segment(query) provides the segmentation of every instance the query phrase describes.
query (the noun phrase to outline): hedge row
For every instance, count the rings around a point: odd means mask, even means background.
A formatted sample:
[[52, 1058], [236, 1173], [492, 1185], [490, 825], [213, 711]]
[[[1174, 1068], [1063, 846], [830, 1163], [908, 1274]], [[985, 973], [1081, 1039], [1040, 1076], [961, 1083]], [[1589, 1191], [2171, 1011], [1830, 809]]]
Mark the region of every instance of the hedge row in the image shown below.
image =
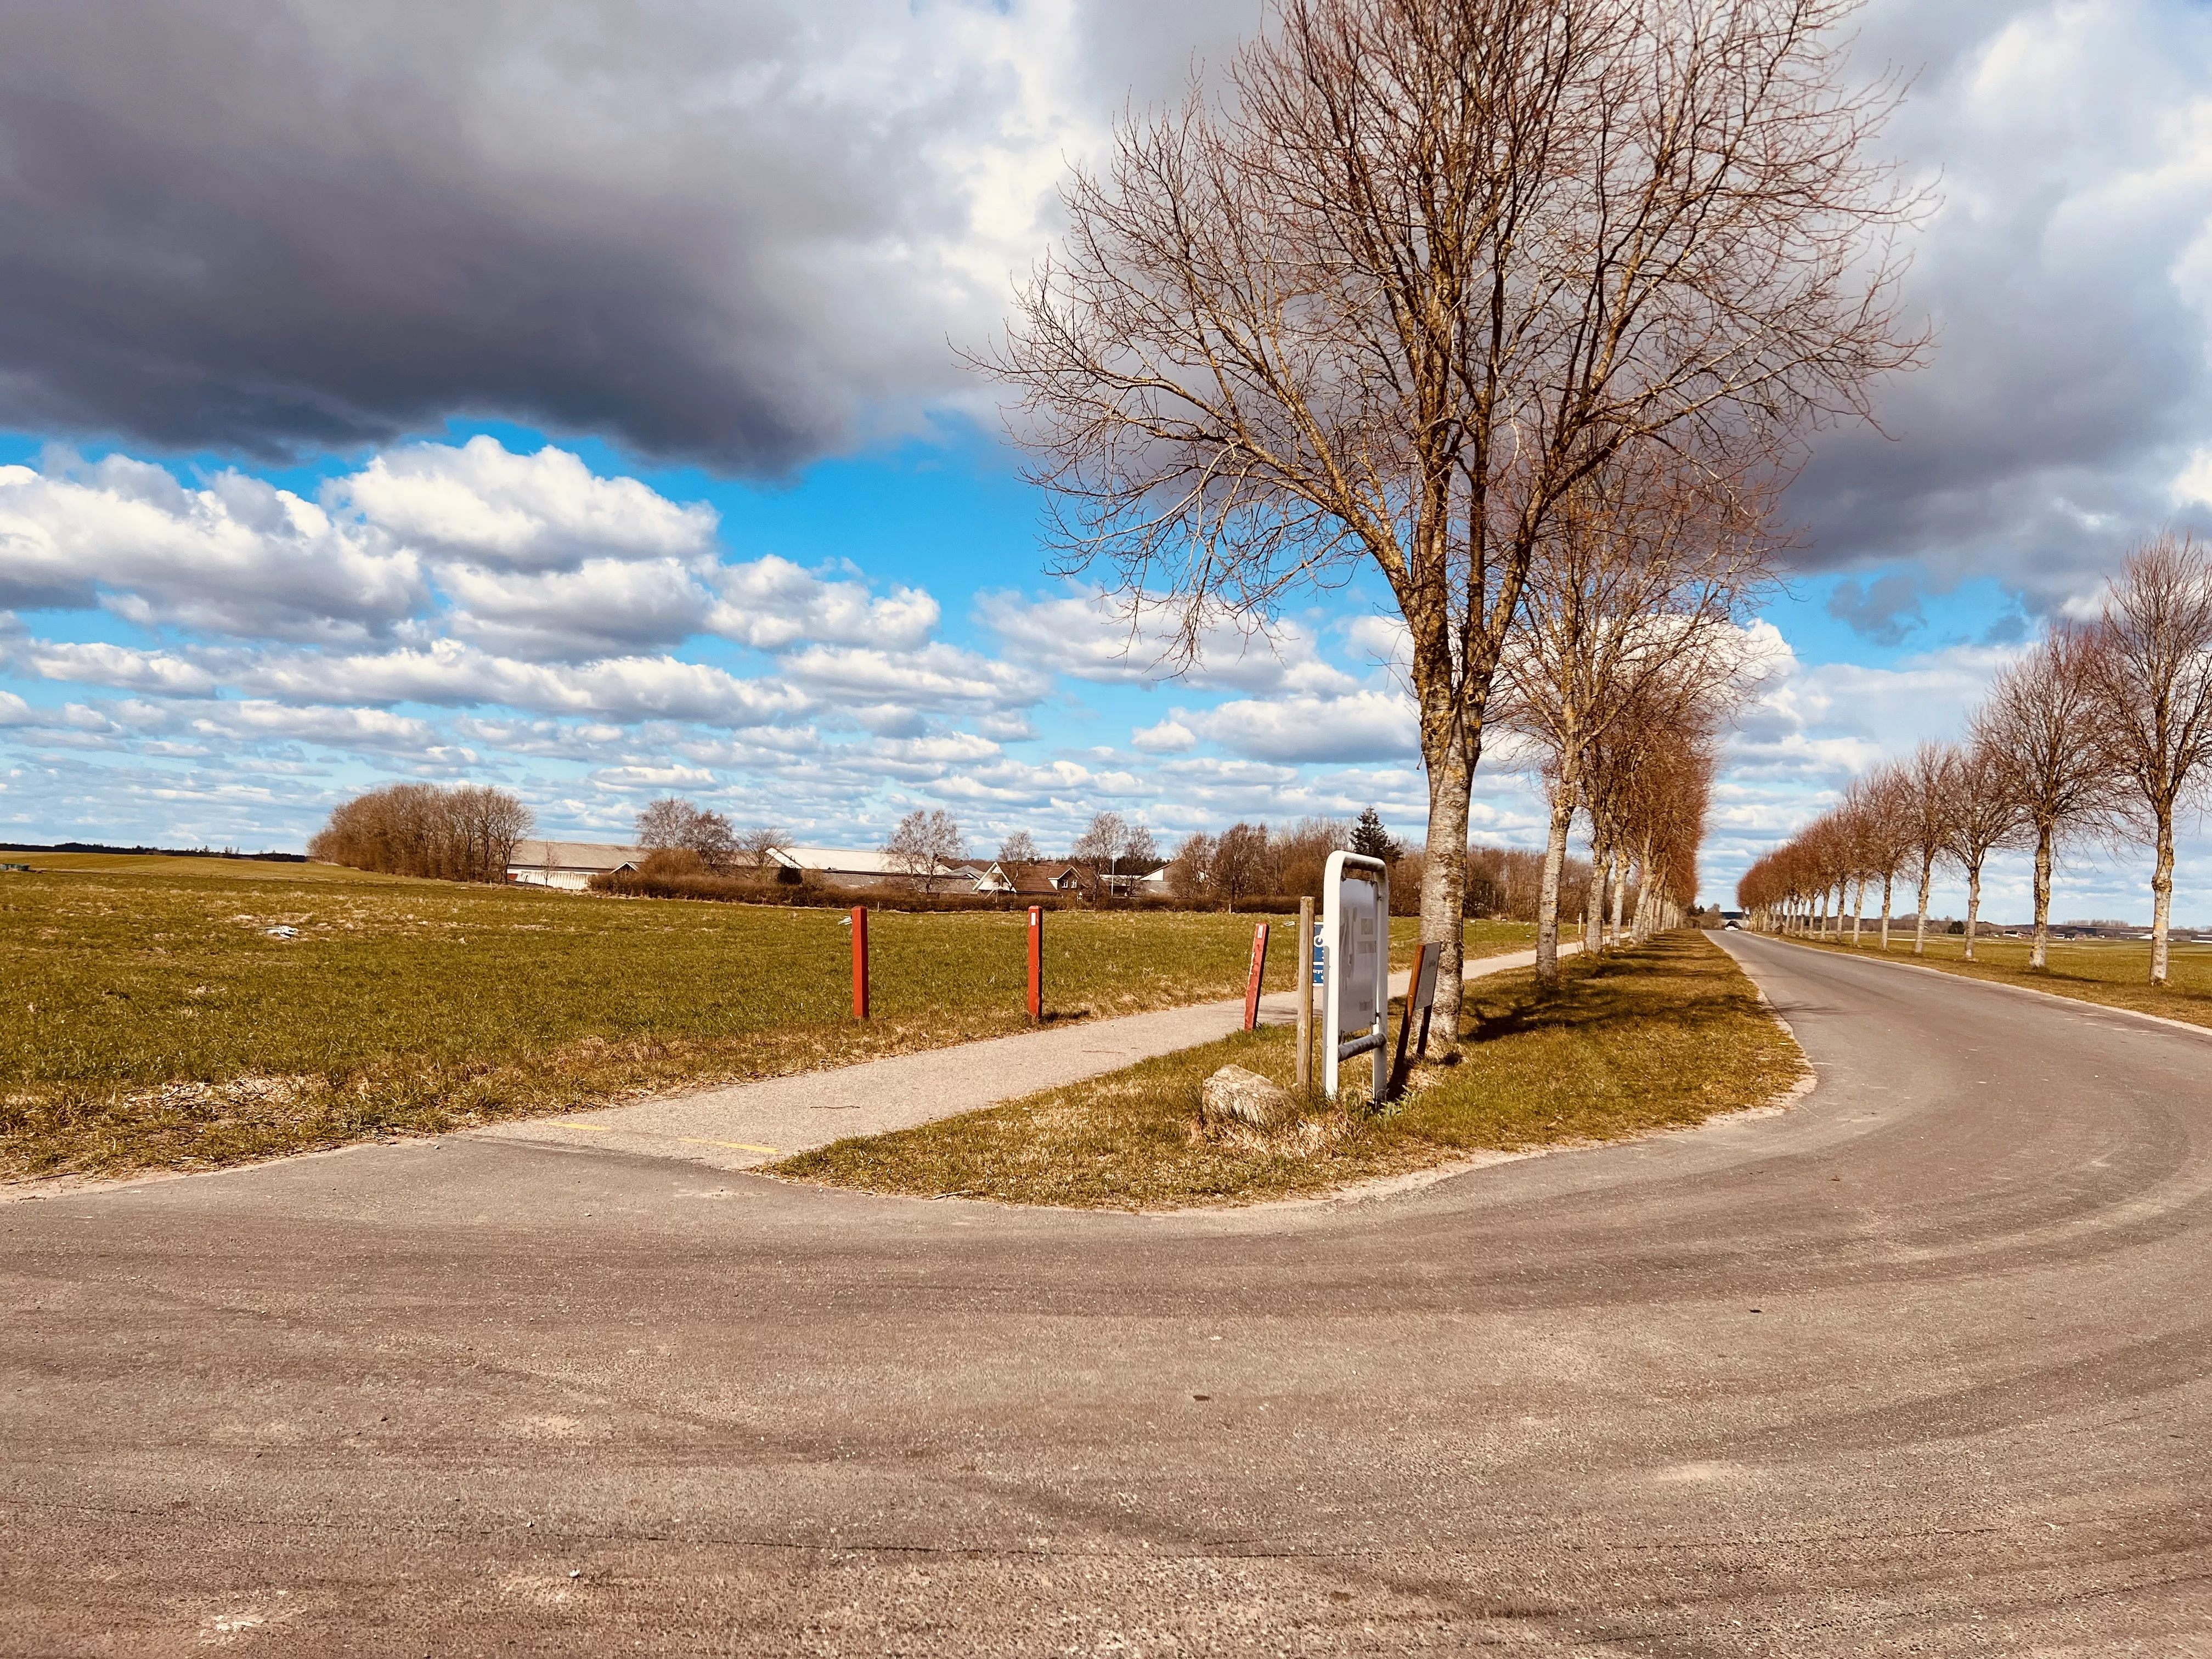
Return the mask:
[[892, 886], [861, 889], [765, 882], [742, 877], [705, 875], [648, 876], [634, 871], [594, 875], [589, 884], [592, 891], [625, 896], [846, 909], [860, 903], [872, 908], [909, 912], [1022, 912], [1034, 905], [1054, 910], [1167, 911], [1296, 914], [1300, 901], [1297, 896], [1251, 896], [1233, 906], [1168, 896], [1115, 897], [1098, 902], [1076, 895], [1041, 896], [928, 893]]

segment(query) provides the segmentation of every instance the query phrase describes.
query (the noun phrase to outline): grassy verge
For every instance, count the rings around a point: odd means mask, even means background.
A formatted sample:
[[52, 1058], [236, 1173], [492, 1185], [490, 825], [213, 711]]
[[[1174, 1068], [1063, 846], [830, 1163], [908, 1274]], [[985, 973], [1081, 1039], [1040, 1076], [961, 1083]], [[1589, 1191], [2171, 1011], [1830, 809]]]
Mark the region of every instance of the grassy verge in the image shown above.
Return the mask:
[[1526, 969], [1480, 980], [1468, 987], [1472, 1039], [1462, 1064], [1417, 1069], [1407, 1097], [1376, 1116], [1310, 1102], [1295, 1124], [1273, 1134], [1200, 1129], [1197, 1108], [1204, 1079], [1231, 1062], [1290, 1085], [1296, 1059], [1292, 1033], [1282, 1028], [1242, 1035], [980, 1112], [889, 1134], [843, 1140], [772, 1165], [771, 1172], [797, 1180], [896, 1194], [1133, 1210], [1247, 1202], [1322, 1193], [1353, 1182], [1425, 1168], [1486, 1149], [1508, 1150], [1624, 1139], [1768, 1101], [1799, 1075], [1799, 1055], [1731, 960], [1699, 934], [1687, 931], [1590, 962], [1570, 959], [1559, 988], [1547, 992]]
[[[1978, 938], [1975, 962], [1963, 960], [1964, 939], [1944, 934], [1929, 939], [1925, 956], [1912, 955], [1911, 933], [1894, 934], [1887, 957], [1972, 978], [2020, 985], [2085, 1000], [2212, 1027], [2212, 945], [2179, 943], [2171, 946], [2168, 984], [2161, 988], [2148, 983], [2150, 953], [2148, 943], [2129, 940], [2053, 941], [2049, 948], [2049, 967], [2040, 970], [2027, 967], [2031, 943], [2024, 939]], [[1842, 942], [1799, 938], [1792, 940], [1817, 948], [1881, 957], [1878, 932], [1870, 930], [1855, 948], [1846, 933]]]
[[[38, 873], [0, 875], [0, 1179], [224, 1164], [359, 1140], [593, 1105], [650, 1091], [816, 1069], [1024, 1029], [1025, 922], [1021, 915], [878, 914], [871, 920], [875, 1019], [856, 1025], [849, 1017], [849, 937], [837, 912], [586, 897], [530, 889], [457, 886], [307, 866], [182, 859], [28, 854]], [[1249, 958], [1249, 916], [1087, 912], [1055, 915], [1047, 923], [1048, 1005], [1054, 1018], [1091, 1018], [1241, 994]], [[1469, 940], [1476, 952], [1518, 949], [1530, 929], [1486, 924]], [[1291, 951], [1279, 928], [1270, 957], [1270, 988], [1291, 983]], [[1394, 955], [1410, 956], [1415, 923], [1394, 926]]]

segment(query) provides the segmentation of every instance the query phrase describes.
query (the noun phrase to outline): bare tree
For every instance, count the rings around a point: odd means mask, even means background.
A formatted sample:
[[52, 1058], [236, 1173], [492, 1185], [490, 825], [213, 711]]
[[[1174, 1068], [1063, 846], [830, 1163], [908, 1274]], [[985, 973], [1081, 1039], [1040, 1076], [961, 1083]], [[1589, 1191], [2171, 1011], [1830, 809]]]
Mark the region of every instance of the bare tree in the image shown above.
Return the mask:
[[774, 851], [788, 848], [793, 842], [791, 833], [784, 828], [773, 824], [759, 824], [749, 828], [737, 836], [736, 845], [739, 860], [757, 870], [767, 868], [772, 861], [771, 854]]
[[2104, 729], [2097, 695], [2096, 641], [2089, 631], [2062, 622], [2054, 625], [2031, 653], [2001, 671], [1972, 723], [1976, 743], [1996, 760], [2008, 793], [2021, 805], [2025, 830], [2033, 843], [2033, 933], [2029, 966], [2046, 968], [2054, 860], [2066, 837], [2103, 819], [2116, 804], [2118, 777]]
[[1866, 780], [1863, 795], [1862, 844], [1870, 873], [1881, 880], [1881, 948], [1886, 953], [1890, 947], [1895, 878], [1917, 851], [1917, 824], [1914, 809], [1914, 793], [1908, 769], [1894, 762], [1884, 763]]
[[1003, 839], [997, 853], [998, 861], [1002, 865], [1036, 863], [1042, 860], [1042, 854], [1033, 836], [1025, 829], [1016, 830]]
[[1270, 858], [1266, 826], [1240, 822], [1223, 832], [1216, 842], [1210, 871], [1212, 891], [1233, 910], [1237, 900], [1267, 889]]
[[684, 836], [698, 810], [692, 803], [678, 798], [663, 798], [651, 802], [635, 816], [634, 832], [635, 844], [642, 850], [676, 849], [686, 847]]
[[1983, 868], [1989, 853], [2016, 836], [2025, 819], [2024, 805], [2014, 789], [2014, 778], [2000, 757], [1987, 745], [1975, 741], [1956, 748], [1949, 771], [1954, 790], [1949, 805], [1948, 851], [1968, 878], [1968, 902], [1964, 935], [1964, 959], [1974, 961]]
[[946, 811], [916, 809], [902, 817], [883, 847], [896, 868], [913, 879], [924, 893], [933, 890], [934, 880], [946, 873], [946, 865], [964, 856], [964, 842], [956, 820]]
[[308, 845], [312, 858], [374, 872], [471, 882], [504, 883], [518, 842], [532, 828], [532, 814], [519, 798], [492, 787], [392, 784], [342, 804]]
[[2154, 849], [2150, 983], [2164, 984], [2168, 975], [2176, 815], [2202, 791], [2212, 757], [2212, 559], [2193, 538], [2166, 535], [2131, 552], [2106, 598], [2089, 662], [2100, 726], [2112, 766], [2124, 781], [2123, 806], [2138, 832]]
[[1170, 890], [1178, 897], [1194, 899], [1208, 895], [1216, 846], [1215, 837], [1202, 832], [1194, 832], [1181, 842], [1167, 867]]
[[1956, 757], [1952, 749], [1931, 740], [1923, 740], [1903, 770], [1910, 855], [1918, 865], [1914, 955], [1925, 955], [1928, 912], [1935, 870], [1949, 857], [1953, 805], [1960, 782], [1954, 776]]
[[1735, 624], [1768, 581], [1767, 479], [1756, 466], [1717, 467], [1652, 447], [1626, 453], [1571, 491], [1538, 548], [1524, 591], [1522, 622], [1505, 649], [1495, 716], [1534, 739], [1546, 754], [1551, 811], [1538, 918], [1537, 974], [1547, 980], [1558, 976], [1559, 894], [1573, 816], [1584, 801], [1590, 753], [1626, 714], [1690, 694], [1724, 700], [1742, 689], [1744, 659]]
[[1443, 951], [1431, 1051], [1447, 1053], [1458, 1040], [1468, 808], [1496, 672], [1535, 550], [1561, 498], [1623, 448], [1659, 434], [1750, 432], [1771, 443], [1829, 414], [1863, 413], [1866, 382], [1914, 357], [1891, 308], [1897, 261], [1873, 234], [1901, 222], [1912, 205], [1861, 151], [1894, 101], [1894, 85], [1851, 86], [1834, 32], [1850, 0], [1719, 0], [1692, 8], [1624, 0], [1278, 0], [1273, 20], [1237, 52], [1218, 107], [1196, 86], [1181, 107], [1123, 120], [1103, 176], [1078, 172], [1065, 189], [1065, 249], [1024, 290], [994, 371], [1019, 394], [1016, 433], [1059, 505], [1065, 569], [1106, 560], [1131, 604], [1170, 609], [1184, 664], [1224, 616], [1263, 629], [1283, 596], [1303, 583], [1342, 583], [1371, 561], [1406, 620], [1430, 802], [1421, 933]]

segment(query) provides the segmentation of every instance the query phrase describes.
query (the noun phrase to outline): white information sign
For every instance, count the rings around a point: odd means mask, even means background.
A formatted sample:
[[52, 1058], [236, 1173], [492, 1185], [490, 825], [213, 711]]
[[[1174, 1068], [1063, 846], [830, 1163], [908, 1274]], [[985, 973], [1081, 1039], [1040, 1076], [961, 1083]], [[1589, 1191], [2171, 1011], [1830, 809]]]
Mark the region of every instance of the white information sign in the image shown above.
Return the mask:
[[1389, 911], [1388, 869], [1380, 860], [1347, 853], [1331, 854], [1325, 870], [1322, 935], [1323, 957], [1323, 1092], [1333, 1099], [1339, 1091], [1340, 1062], [1366, 1052], [1374, 1054], [1373, 1101], [1382, 1103], [1388, 1085], [1387, 1016], [1389, 1000], [1387, 921]]

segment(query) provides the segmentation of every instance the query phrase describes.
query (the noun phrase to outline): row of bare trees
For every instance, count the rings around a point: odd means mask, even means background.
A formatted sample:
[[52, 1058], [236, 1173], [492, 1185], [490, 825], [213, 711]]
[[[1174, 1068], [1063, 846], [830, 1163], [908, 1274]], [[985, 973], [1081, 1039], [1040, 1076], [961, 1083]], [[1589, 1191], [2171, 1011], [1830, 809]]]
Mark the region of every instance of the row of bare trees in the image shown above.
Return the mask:
[[[1058, 507], [1064, 568], [1100, 570], [1133, 607], [1164, 611], [1185, 663], [1224, 624], [1264, 631], [1291, 594], [1379, 574], [1404, 620], [1430, 804], [1420, 931], [1442, 951], [1432, 1045], [1440, 1056], [1457, 1042], [1470, 795], [1538, 568], [1577, 512], [1649, 511], [1641, 481], [1685, 457], [1720, 481], [1785, 470], [1811, 423], [1863, 413], [1870, 381], [1916, 359], [1921, 337], [1897, 319], [1892, 237], [1917, 204], [1868, 150], [1899, 89], [1853, 78], [1844, 64], [1846, 0], [1279, 0], [1211, 89], [1197, 78], [1182, 104], [1124, 118], [1103, 172], [1078, 172], [1065, 188], [1063, 244], [1023, 290], [1002, 347], [982, 363], [1012, 389], [1011, 430]], [[1607, 806], [1607, 856], [1646, 844]], [[1578, 775], [1592, 764], [1580, 734], [1560, 739]], [[1567, 799], [1598, 800], [1597, 785], [1577, 776]], [[1678, 866], [1650, 842], [1650, 868]]]
[[1540, 756], [1551, 807], [1537, 915], [1539, 975], [1556, 977], [1569, 842], [1577, 817], [1586, 818], [1596, 879], [1584, 893], [1584, 948], [1620, 942], [1632, 868], [1638, 902], [1626, 933], [1638, 939], [1680, 917], [1695, 902], [1696, 860], [1720, 732], [1756, 685], [1760, 670], [1744, 624], [1771, 583], [1773, 470], [1760, 460], [1707, 447], [1700, 450], [1632, 450], [1591, 474], [1564, 501], [1531, 561], [1523, 597], [1523, 623], [1504, 652], [1494, 715], [1533, 744]]
[[1914, 952], [1924, 952], [1929, 890], [1938, 868], [1956, 868], [1968, 886], [1964, 955], [1974, 958], [1984, 864], [1999, 848], [2032, 852], [2033, 864], [2033, 968], [2047, 966], [2052, 875], [2069, 848], [2123, 842], [2153, 851], [2151, 982], [2167, 980], [2177, 822], [2212, 786], [2212, 554], [2190, 537], [2166, 535], [2137, 547], [2107, 587], [2094, 622], [2055, 621], [2030, 652], [2000, 672], [1959, 744], [1929, 744], [1853, 782], [1840, 804], [1749, 869], [1738, 886], [1739, 902], [1765, 927], [1824, 932], [1841, 933], [1846, 897], [1851, 893], [1852, 939], [1860, 938], [1869, 887], [1880, 884], [1881, 945], [1889, 946], [1893, 886], [1901, 874], [1917, 882]]
[[335, 808], [325, 826], [308, 843], [308, 855], [314, 860], [372, 872], [459, 881], [503, 883], [517, 843], [532, 829], [532, 814], [520, 799], [489, 786], [438, 787], [428, 784], [393, 784], [361, 795]]

